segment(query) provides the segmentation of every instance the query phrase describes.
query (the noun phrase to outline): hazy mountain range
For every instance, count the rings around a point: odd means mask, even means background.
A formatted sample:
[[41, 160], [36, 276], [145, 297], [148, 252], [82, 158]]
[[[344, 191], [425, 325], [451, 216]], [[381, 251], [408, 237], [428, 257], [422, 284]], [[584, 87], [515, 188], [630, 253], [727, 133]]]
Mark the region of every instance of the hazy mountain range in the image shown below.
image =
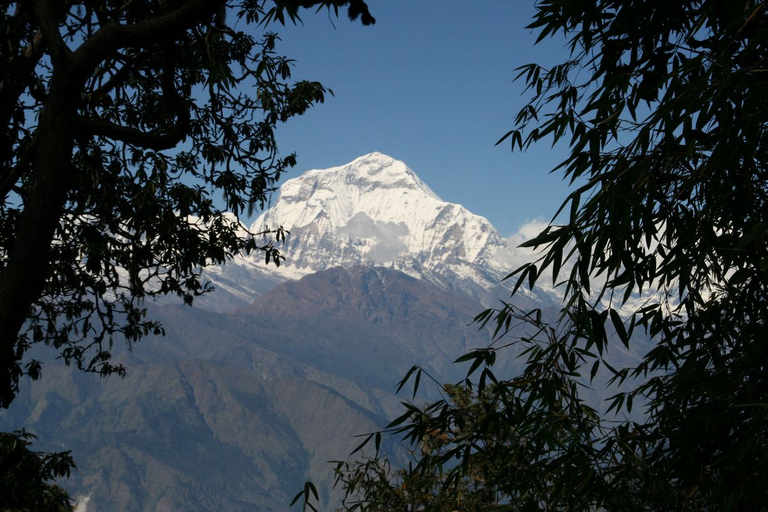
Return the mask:
[[[452, 362], [467, 350], [489, 343], [489, 334], [471, 324], [476, 313], [510, 294], [501, 280], [522, 256], [504, 240], [487, 220], [439, 198], [404, 163], [374, 152], [341, 167], [311, 171], [284, 183], [275, 205], [258, 218], [250, 230], [281, 226], [290, 231], [282, 267], [265, 266], [261, 260], [242, 256], [225, 266], [205, 270], [217, 290], [191, 307], [169, 304], [153, 305], [149, 313], [163, 321], [167, 337], [142, 341], [131, 350], [116, 348], [116, 355], [129, 369], [129, 377], [103, 379], [70, 371], [55, 362], [45, 365], [41, 382], [23, 384], [21, 396], [0, 417], [0, 429], [26, 428], [39, 436], [38, 450], [72, 450], [80, 470], [64, 485], [81, 498], [81, 511], [287, 510], [291, 498], [308, 478], [317, 484], [326, 508], [336, 500], [329, 460], [345, 459], [359, 440], [353, 437], [382, 427], [400, 412], [399, 402], [409, 396], [395, 396], [395, 385], [412, 364], [420, 364], [439, 382], [456, 381], [464, 371]], [[557, 301], [546, 292], [518, 296], [521, 306], [555, 307]], [[517, 364], [511, 352], [498, 363], [502, 371], [511, 371]]]

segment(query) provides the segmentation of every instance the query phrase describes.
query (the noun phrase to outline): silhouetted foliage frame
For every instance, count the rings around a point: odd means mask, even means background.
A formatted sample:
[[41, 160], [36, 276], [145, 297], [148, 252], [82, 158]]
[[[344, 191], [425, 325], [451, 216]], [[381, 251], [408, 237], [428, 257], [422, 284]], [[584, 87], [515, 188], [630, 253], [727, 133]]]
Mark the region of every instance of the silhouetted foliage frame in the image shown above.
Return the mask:
[[[539, 251], [536, 257], [507, 276], [515, 286], [511, 300], [478, 316], [478, 323], [495, 327], [495, 344], [461, 358], [471, 364], [464, 385], [483, 406], [482, 420], [444, 450], [445, 457], [423, 456], [412, 470], [434, 474], [434, 467], [446, 467], [447, 482], [484, 470], [487, 486], [504, 494], [501, 510], [736, 510], [764, 508], [766, 482], [768, 386], [766, 327], [768, 296], [768, 98], [768, 14], [764, 1], [676, 0], [540, 0], [530, 28], [539, 31], [539, 40], [564, 33], [571, 52], [569, 60], [548, 69], [534, 63], [519, 67], [519, 79], [526, 83], [530, 101], [517, 113], [515, 126], [500, 139], [516, 151], [544, 141], [569, 145], [569, 155], [553, 172], [561, 173], [574, 187], [548, 228], [523, 245]], [[419, 407], [406, 401], [406, 411], [386, 429], [418, 447], [428, 432], [454, 432], [466, 424], [465, 410], [447, 399]], [[550, 276], [564, 296], [560, 319], [545, 318], [541, 311], [521, 311], [514, 306], [514, 295]], [[586, 404], [582, 393], [605, 368], [615, 391], [602, 415]], [[510, 344], [519, 348], [525, 367], [519, 376], [496, 376], [491, 368], [497, 352]], [[639, 351], [639, 340], [651, 340], [651, 347], [635, 367], [613, 367], [609, 353], [616, 344]], [[364, 497], [358, 498], [359, 510], [376, 510]], [[348, 477], [364, 468], [347, 465]], [[440, 491], [459, 497], [449, 484]], [[421, 375], [415, 367], [405, 380]], [[351, 497], [362, 489], [345, 487]], [[632, 408], [643, 407], [639, 419]]]

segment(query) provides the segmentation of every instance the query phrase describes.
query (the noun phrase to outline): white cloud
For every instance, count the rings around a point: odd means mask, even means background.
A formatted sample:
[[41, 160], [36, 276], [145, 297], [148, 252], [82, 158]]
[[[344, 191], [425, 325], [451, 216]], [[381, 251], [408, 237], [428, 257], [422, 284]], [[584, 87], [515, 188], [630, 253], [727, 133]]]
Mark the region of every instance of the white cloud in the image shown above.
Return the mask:
[[371, 260], [377, 262], [385, 262], [394, 260], [401, 253], [407, 250], [407, 245], [402, 241], [409, 233], [408, 227], [403, 223], [375, 221], [363, 212], [359, 212], [349, 220], [348, 224], [337, 231], [341, 234], [345, 234], [353, 238], [366, 239], [374, 239], [374, 244], [368, 255]]
[[517, 232], [505, 238], [507, 245], [507, 250], [503, 252], [498, 252], [495, 256], [498, 261], [511, 271], [535, 259], [538, 252], [528, 248], [519, 248], [520, 244], [536, 236], [547, 227], [548, 223], [540, 219], [534, 219], [523, 224], [519, 227]]
[[533, 238], [544, 230], [549, 224], [549, 223], [540, 218], [538, 218], [526, 222], [519, 227], [517, 232], [506, 238], [507, 242], [513, 247], [515, 248], [524, 242]]

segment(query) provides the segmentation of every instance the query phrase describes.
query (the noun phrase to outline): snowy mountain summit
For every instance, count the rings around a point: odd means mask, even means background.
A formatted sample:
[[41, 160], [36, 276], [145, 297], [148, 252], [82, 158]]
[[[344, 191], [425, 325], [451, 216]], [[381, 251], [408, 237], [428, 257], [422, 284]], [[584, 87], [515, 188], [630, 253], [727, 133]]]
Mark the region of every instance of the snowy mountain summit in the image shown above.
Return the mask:
[[260, 216], [250, 228], [256, 232], [266, 227], [282, 226], [290, 232], [286, 245], [280, 250], [286, 258], [284, 272], [309, 273], [337, 266], [374, 265], [395, 268], [415, 277], [433, 282], [446, 288], [467, 291], [476, 286], [487, 289], [496, 285], [509, 269], [506, 242], [486, 219], [471, 213], [461, 205], [444, 202], [402, 162], [380, 153], [370, 153], [342, 166], [323, 170], [311, 170], [283, 184], [276, 204]]
[[239, 258], [225, 266], [207, 269], [206, 274], [217, 289], [224, 290], [241, 302], [253, 300], [279, 281], [296, 278], [329, 268], [365, 265], [393, 268], [416, 278], [426, 280], [446, 290], [468, 294], [487, 304], [494, 303], [505, 295], [499, 288], [501, 279], [513, 268], [514, 252], [486, 218], [470, 213], [464, 206], [443, 201], [404, 163], [375, 151], [342, 166], [321, 170], [311, 170], [282, 184], [277, 201], [250, 226], [252, 233], [281, 226], [290, 232], [286, 242], [279, 250], [286, 260], [279, 268], [271, 265], [265, 267], [260, 255]]

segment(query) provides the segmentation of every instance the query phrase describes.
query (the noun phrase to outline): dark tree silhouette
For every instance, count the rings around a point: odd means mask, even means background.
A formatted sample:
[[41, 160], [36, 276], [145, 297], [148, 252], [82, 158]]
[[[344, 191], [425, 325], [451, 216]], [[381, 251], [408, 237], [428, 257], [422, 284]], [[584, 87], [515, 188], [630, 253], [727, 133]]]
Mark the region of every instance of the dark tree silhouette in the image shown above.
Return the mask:
[[[547, 322], [539, 311], [519, 311], [511, 305], [479, 315], [478, 321], [496, 326], [496, 333], [521, 350], [526, 364], [522, 375], [496, 376], [490, 369], [501, 342], [466, 356], [473, 369], [464, 385], [476, 390], [480, 403], [490, 404], [476, 428], [444, 449], [440, 456], [421, 457], [413, 472], [444, 471], [446, 482], [456, 482], [480, 470], [489, 489], [502, 493], [503, 510], [756, 510], [765, 508], [768, 450], [768, 344], [764, 343], [768, 325], [768, 103], [768, 15], [765, 2], [753, 0], [592, 0], [568, 2], [541, 0], [531, 27], [539, 31], [539, 39], [564, 32], [571, 50], [570, 60], [547, 69], [534, 63], [519, 68], [533, 98], [517, 115], [517, 125], [501, 139], [517, 150], [543, 140], [570, 144], [570, 154], [557, 168], [575, 187], [551, 225], [525, 246], [542, 249], [538, 259], [512, 272], [516, 292], [553, 275], [564, 295], [560, 320]], [[451, 432], [465, 423], [464, 410], [445, 400], [424, 407], [411, 407], [390, 428], [416, 445], [427, 432]], [[606, 416], [585, 405], [580, 393], [605, 368], [614, 390]], [[609, 354], [622, 345], [638, 352], [640, 338], [653, 344], [631, 368], [610, 365]], [[460, 489], [446, 484], [440, 492], [451, 494], [460, 511]], [[362, 494], [359, 510], [371, 509], [366, 489], [348, 489]], [[643, 408], [640, 417], [631, 414], [639, 404]]]

